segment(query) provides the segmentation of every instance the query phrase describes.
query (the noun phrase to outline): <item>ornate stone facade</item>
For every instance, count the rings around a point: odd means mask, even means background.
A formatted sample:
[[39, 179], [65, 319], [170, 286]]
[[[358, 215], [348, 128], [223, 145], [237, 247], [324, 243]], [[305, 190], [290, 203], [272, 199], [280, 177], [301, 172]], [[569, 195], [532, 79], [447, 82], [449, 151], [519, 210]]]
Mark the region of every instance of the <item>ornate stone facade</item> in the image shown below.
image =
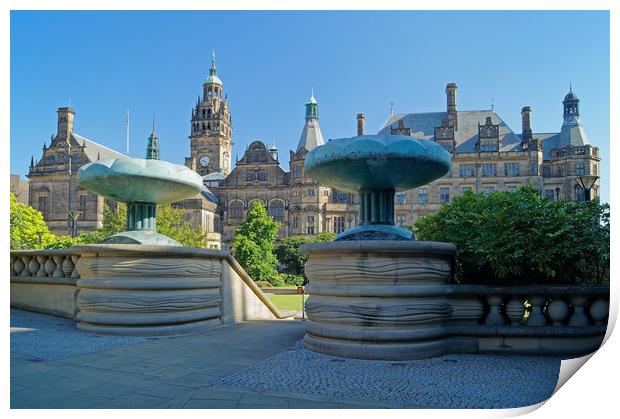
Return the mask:
[[[467, 190], [486, 193], [497, 191], [515, 191], [522, 185], [531, 184], [547, 197], [556, 200], [579, 201], [585, 198], [584, 191], [577, 184], [574, 178], [584, 175], [599, 176], [600, 158], [598, 148], [590, 145], [579, 117], [579, 99], [571, 90], [564, 99], [564, 119], [560, 133], [537, 133], [532, 130], [532, 108], [526, 105], [521, 112], [522, 122], [521, 133], [514, 133], [494, 110], [471, 111], [457, 111], [456, 100], [456, 83], [449, 83], [446, 88], [447, 107], [445, 112], [438, 112], [391, 115], [380, 130], [379, 134], [399, 134], [436, 141], [452, 153], [452, 170], [447, 175], [427, 185], [413, 190], [398, 192], [395, 198], [395, 223], [401, 226], [412, 224], [417, 218], [437, 211], [442, 205]], [[600, 180], [596, 180], [591, 193], [592, 199], [599, 196]]]
[[73, 129], [75, 112], [71, 107], [60, 107], [58, 111], [57, 133], [51, 137], [51, 143], [49, 147], [44, 143], [42, 157], [36, 163], [32, 157], [28, 175], [29, 181], [29, 201], [31, 206], [42, 212], [50, 230], [56, 235], [71, 235], [73, 219], [76, 219], [77, 231], [93, 231], [102, 227], [104, 202], [103, 198], [77, 186], [77, 172], [80, 167], [95, 160], [122, 157], [123, 155], [75, 133]]

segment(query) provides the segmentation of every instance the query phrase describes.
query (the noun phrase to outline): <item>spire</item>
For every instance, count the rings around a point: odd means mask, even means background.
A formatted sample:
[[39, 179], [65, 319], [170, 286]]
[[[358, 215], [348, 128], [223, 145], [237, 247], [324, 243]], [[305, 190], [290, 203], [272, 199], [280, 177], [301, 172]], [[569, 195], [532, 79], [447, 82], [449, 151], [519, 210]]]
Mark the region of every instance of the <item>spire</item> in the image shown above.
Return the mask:
[[33, 167], [34, 167], [34, 158], [35, 157], [31, 156], [31, 161], [30, 166]]
[[314, 93], [312, 88], [310, 100], [305, 104], [306, 110], [305, 120], [306, 119], [305, 125], [300, 138], [296, 152], [304, 148], [309, 151], [318, 146], [324, 144], [323, 138], [318, 121], [318, 103], [314, 97]]
[[155, 132], [155, 114], [153, 114], [152, 131], [151, 135], [148, 137], [148, 141], [146, 159], [159, 160], [159, 143], [158, 138]]
[[45, 151], [47, 147], [46, 144], [46, 143], [44, 140], [43, 147], [43, 151]]
[[209, 75], [205, 83], [210, 84], [217, 84], [222, 85], [221, 81], [217, 75], [217, 69], [216, 64], [215, 53], [216, 52], [212, 51], [212, 56], [211, 65], [209, 71]]

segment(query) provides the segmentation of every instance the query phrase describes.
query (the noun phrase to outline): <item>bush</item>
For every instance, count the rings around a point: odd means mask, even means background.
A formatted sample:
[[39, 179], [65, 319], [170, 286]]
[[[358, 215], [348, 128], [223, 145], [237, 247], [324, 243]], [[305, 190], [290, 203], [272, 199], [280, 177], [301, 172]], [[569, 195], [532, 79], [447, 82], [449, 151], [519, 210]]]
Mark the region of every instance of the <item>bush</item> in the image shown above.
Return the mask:
[[302, 286], [305, 284], [305, 277], [302, 275], [298, 275], [288, 274], [284, 276], [284, 281], [286, 285], [295, 286], [297, 287]]
[[274, 252], [279, 262], [285, 266], [284, 273], [295, 276], [301, 276], [305, 282], [304, 266], [308, 258], [302, 254], [300, 250], [300, 246], [307, 243], [325, 242], [332, 241], [335, 237], [335, 233], [322, 233], [314, 237], [300, 236], [292, 236], [281, 240], [279, 244], [275, 247]]
[[487, 195], [467, 192], [457, 197], [434, 214], [417, 220], [414, 229], [419, 240], [451, 242], [457, 245], [457, 251], [455, 271], [457, 281], [470, 283], [487, 282], [537, 283], [603, 283], [609, 281], [609, 205], [600, 205], [598, 199], [584, 204], [543, 199], [533, 187], [525, 186], [515, 193], [497, 192]]

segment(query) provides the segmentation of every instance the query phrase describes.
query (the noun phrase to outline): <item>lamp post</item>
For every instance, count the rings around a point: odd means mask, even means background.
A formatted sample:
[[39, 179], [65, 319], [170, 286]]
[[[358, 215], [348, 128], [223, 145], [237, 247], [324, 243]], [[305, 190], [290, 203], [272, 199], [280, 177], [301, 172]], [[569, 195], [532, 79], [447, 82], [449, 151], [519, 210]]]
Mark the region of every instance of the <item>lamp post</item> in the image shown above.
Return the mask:
[[585, 197], [585, 201], [588, 202], [591, 200], [591, 190], [596, 182], [599, 178], [599, 176], [593, 175], [584, 175], [580, 176], [576, 176], [574, 179], [577, 185], [584, 190]]
[[555, 190], [556, 197], [556, 201], [559, 201], [560, 188], [558, 187], [556, 187]]
[[476, 183], [476, 194], [480, 193], [479, 192], [480, 182], [479, 171], [481, 164], [479, 163], [475, 163], [475, 167]]

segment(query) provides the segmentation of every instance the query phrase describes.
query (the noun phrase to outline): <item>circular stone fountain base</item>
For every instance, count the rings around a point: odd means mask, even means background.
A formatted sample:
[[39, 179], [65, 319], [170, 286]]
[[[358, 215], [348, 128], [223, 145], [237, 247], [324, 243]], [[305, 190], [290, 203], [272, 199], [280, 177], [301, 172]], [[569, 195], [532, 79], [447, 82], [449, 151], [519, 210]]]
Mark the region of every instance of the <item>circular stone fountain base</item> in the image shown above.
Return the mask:
[[309, 257], [304, 269], [310, 284], [305, 288], [310, 296], [306, 304], [307, 322], [304, 345], [314, 351], [337, 356], [365, 359], [398, 360], [418, 359], [441, 355], [446, 351], [443, 336], [443, 325], [450, 316], [450, 306], [445, 296], [445, 290], [451, 274], [451, 262], [457, 247], [448, 243], [416, 241], [342, 241], [303, 245], [302, 250]]
[[112, 235], [102, 242], [102, 244], [139, 244], [152, 245], [175, 246], [181, 246], [180, 243], [166, 236], [150, 230], [134, 230], [130, 231], [126, 231]]

